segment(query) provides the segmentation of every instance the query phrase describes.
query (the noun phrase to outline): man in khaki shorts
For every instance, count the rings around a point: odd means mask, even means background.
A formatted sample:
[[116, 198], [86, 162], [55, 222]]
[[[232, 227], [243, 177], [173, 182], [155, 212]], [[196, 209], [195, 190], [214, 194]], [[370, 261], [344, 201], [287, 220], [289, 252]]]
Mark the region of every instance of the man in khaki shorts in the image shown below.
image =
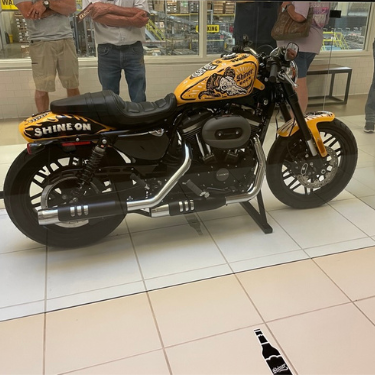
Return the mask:
[[72, 13], [76, 11], [76, 4], [75, 0], [12, 0], [26, 20], [29, 34], [30, 48], [30, 55], [32, 63], [32, 68], [33, 76], [36, 88], [35, 95], [35, 102], [39, 112], [47, 111], [49, 108], [49, 92], [55, 91], [55, 80], [57, 72], [62, 85], [67, 91], [67, 96], [79, 95], [78, 66], [78, 62], [69, 16]]

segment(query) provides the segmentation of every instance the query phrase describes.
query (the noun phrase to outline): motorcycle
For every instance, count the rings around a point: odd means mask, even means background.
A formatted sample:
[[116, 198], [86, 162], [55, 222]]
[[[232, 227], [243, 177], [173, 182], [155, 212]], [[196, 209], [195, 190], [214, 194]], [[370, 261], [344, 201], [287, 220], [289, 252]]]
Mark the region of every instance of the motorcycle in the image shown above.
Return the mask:
[[[293, 208], [302, 209], [317, 207], [331, 200], [345, 188], [354, 173], [358, 152], [356, 141], [350, 129], [330, 112], [322, 111], [303, 115], [295, 90], [298, 73], [294, 60], [299, 47], [291, 42], [285, 47], [278, 47], [268, 54], [259, 54], [244, 43], [202, 67], [179, 84], [174, 92], [155, 102], [134, 103], [125, 101], [110, 91], [95, 92], [53, 101], [49, 112], [36, 114], [20, 123], [19, 130], [28, 143], [26, 148], [15, 160], [9, 170], [4, 183], [4, 199], [6, 210], [16, 227], [29, 238], [43, 244], [60, 247], [74, 247], [86, 245], [108, 235], [131, 213], [152, 217], [171, 216], [216, 209], [226, 205], [240, 203], [251, 214], [266, 233], [273, 231], [267, 224], [261, 193], [262, 184], [265, 177], [272, 192], [281, 202]], [[275, 140], [266, 159], [263, 144], [273, 116], [282, 113], [285, 123], [277, 128]], [[248, 202], [257, 197], [259, 210], [254, 213], [253, 206]]]

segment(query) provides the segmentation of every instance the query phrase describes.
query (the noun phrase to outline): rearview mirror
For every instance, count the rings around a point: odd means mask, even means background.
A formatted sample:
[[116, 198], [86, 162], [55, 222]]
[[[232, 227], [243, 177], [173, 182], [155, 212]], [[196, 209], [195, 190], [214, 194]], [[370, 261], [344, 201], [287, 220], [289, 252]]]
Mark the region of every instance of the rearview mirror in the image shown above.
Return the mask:
[[294, 43], [290, 42], [287, 46], [285, 52], [284, 57], [286, 61], [291, 61], [295, 59], [298, 53], [299, 49], [298, 45]]

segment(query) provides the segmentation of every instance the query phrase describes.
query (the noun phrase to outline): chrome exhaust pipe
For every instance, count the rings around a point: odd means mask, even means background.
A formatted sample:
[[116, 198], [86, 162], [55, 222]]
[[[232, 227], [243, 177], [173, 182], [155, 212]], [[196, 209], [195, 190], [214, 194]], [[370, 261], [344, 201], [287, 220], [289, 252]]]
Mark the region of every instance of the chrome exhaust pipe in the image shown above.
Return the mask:
[[108, 216], [125, 215], [127, 212], [150, 208], [157, 206], [177, 183], [182, 176], [189, 170], [191, 163], [191, 149], [184, 143], [184, 150], [185, 154], [183, 163], [173, 176], [169, 179], [157, 195], [149, 199], [137, 201], [120, 202], [116, 201], [107, 201], [95, 203], [90, 203], [83, 205], [69, 206], [42, 210], [38, 211], [38, 221], [40, 225], [45, 225], [58, 224], [64, 222], [72, 222], [105, 217]]
[[191, 165], [191, 151], [189, 147], [184, 143], [184, 149], [185, 155], [183, 163], [174, 175], [168, 180], [159, 193], [152, 198], [144, 200], [138, 201], [131, 201], [127, 202], [128, 211], [134, 211], [143, 209], [152, 208], [158, 205], [172, 189], [176, 185], [179, 180], [189, 169]]
[[171, 203], [151, 209], [151, 217], [158, 217], [171, 216], [215, 209], [230, 204], [247, 202], [256, 197], [261, 189], [265, 175], [266, 169], [266, 158], [261, 144], [259, 138], [254, 138], [254, 146], [258, 159], [258, 170], [257, 170], [253, 186], [245, 193], [237, 195], [229, 196], [222, 198], [199, 198], [191, 200], [175, 202]]
[[264, 152], [260, 141], [258, 137], [254, 138], [254, 146], [258, 159], [258, 169], [256, 173], [255, 180], [253, 186], [245, 193], [237, 195], [231, 196], [226, 197], [226, 204], [230, 204], [237, 203], [247, 202], [257, 196], [261, 189], [264, 179], [266, 171], [266, 157]]

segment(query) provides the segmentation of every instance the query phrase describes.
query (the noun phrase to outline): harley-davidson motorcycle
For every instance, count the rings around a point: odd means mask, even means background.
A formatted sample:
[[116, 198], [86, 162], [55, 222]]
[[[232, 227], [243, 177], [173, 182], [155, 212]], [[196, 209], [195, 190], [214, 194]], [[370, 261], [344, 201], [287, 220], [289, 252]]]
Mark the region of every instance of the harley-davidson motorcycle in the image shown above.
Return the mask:
[[[267, 223], [260, 191], [265, 175], [271, 192], [284, 204], [298, 209], [317, 207], [331, 200], [343, 190], [350, 180], [356, 167], [358, 150], [355, 139], [349, 128], [330, 112], [302, 113], [295, 90], [298, 72], [293, 61], [299, 47], [291, 43], [286, 47], [275, 48], [270, 54], [258, 53], [245, 45], [234, 48], [234, 52], [220, 57], [198, 70], [178, 85], [174, 92], [155, 102], [134, 103], [125, 101], [110, 91], [89, 93], [52, 102], [50, 111], [34, 115], [20, 124], [20, 132], [28, 142], [27, 147], [11, 165], [4, 184], [5, 207], [13, 223], [28, 237], [43, 244], [61, 247], [81, 246], [100, 239], [112, 232], [130, 212], [151, 217], [171, 216], [215, 209], [231, 204], [240, 203], [251, 214], [266, 233], [272, 231]], [[284, 119], [283, 125], [277, 128], [275, 140], [266, 158], [262, 147], [273, 116], [277, 119], [281, 113]], [[249, 201], [258, 198], [258, 208], [255, 213]]]

